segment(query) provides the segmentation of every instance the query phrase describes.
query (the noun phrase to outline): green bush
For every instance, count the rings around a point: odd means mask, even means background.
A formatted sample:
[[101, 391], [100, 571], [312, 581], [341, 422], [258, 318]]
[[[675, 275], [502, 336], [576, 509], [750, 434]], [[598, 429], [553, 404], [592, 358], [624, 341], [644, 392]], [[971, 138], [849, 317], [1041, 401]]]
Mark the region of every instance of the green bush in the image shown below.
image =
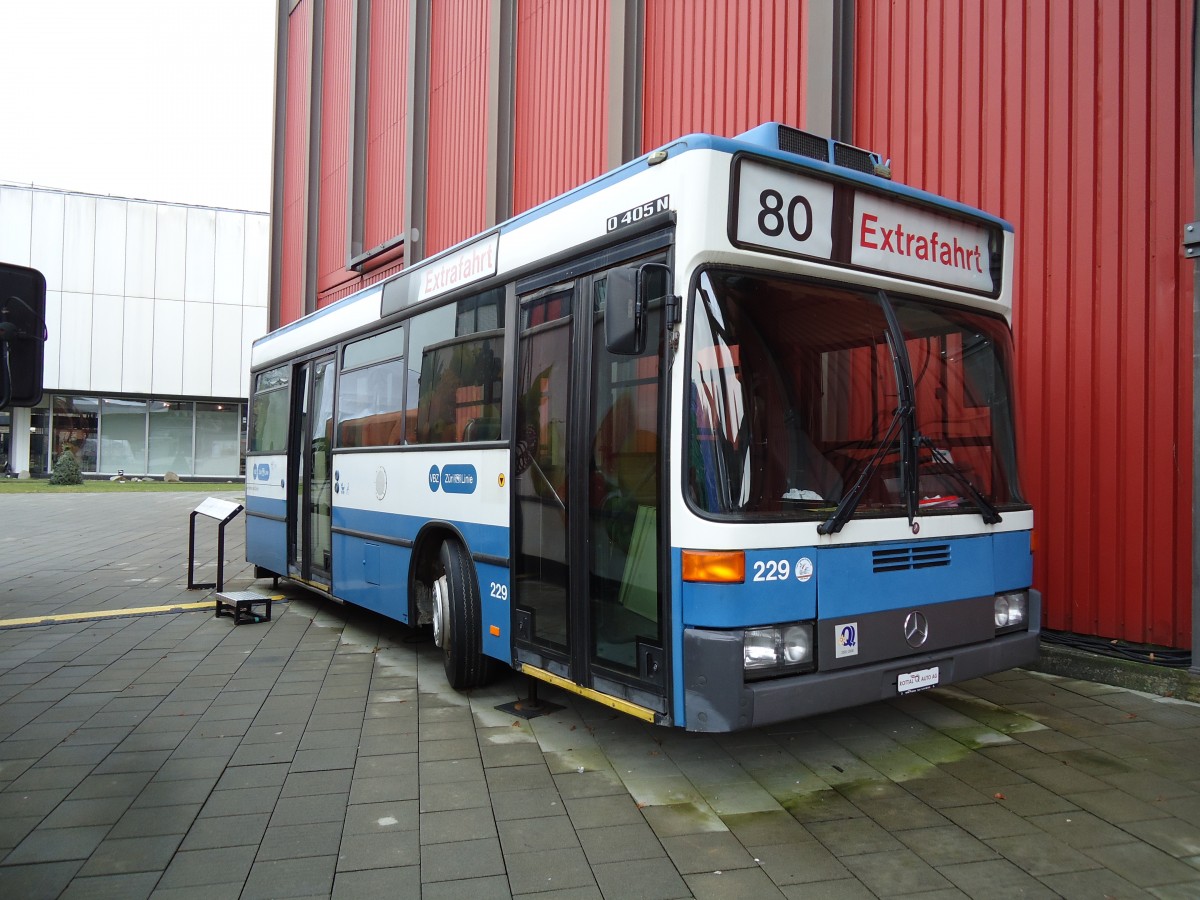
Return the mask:
[[53, 467], [53, 473], [49, 481], [54, 485], [79, 485], [83, 483], [80, 466], [73, 452], [65, 449], [56, 460]]

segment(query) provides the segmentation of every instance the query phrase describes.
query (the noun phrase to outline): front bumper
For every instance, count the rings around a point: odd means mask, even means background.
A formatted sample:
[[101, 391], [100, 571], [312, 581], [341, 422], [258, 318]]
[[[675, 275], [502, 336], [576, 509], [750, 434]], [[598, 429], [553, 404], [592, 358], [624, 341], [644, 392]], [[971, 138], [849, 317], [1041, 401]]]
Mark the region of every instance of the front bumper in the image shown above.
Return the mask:
[[742, 676], [743, 654], [740, 630], [723, 631], [687, 628], [684, 632], [685, 721], [689, 731], [723, 732], [747, 729], [897, 697], [898, 675], [938, 666], [940, 685], [959, 682], [1031, 663], [1039, 657], [1040, 595], [1031, 589], [1029, 606], [1030, 630], [1000, 636], [986, 642], [936, 650], [837, 671], [809, 673], [766, 681], [745, 683]]

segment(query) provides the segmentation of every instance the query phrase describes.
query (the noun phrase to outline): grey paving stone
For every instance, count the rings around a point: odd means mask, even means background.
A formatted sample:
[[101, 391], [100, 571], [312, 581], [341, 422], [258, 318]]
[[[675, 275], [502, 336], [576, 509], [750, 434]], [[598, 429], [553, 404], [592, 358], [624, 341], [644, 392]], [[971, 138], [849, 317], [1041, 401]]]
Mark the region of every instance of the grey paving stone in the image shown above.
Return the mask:
[[[681, 874], [724, 871], [758, 866], [754, 858], [737, 837], [727, 832], [706, 832], [702, 833], [681, 835], [662, 839], [662, 845]], [[590, 836], [591, 832], [585, 832], [585, 839]]]
[[506, 791], [524, 791], [548, 789], [556, 789], [556, 784], [544, 762], [538, 762], [533, 764], [508, 766], [484, 769], [490, 792], [494, 794]]
[[389, 777], [400, 774], [413, 773], [417, 772], [418, 760], [416, 753], [392, 753], [387, 755], [375, 754], [367, 758], [359, 758], [354, 765], [354, 777], [359, 778]]
[[166, 869], [182, 840], [182, 835], [171, 835], [105, 839], [95, 850], [79, 873], [83, 876], [117, 875], [144, 872], [161, 872]]
[[[878, 896], [855, 878], [849, 877], [830, 881], [823, 881], [816, 884], [786, 885], [779, 888], [783, 895], [790, 900], [807, 900], [814, 896], [827, 900], [869, 900]], [[911, 895], [912, 900], [970, 900], [966, 895], [956, 890], [924, 892]]]
[[1023, 898], [1055, 898], [1057, 893], [1008, 860], [988, 860], [944, 866], [939, 869], [939, 873], [970, 897]]
[[111, 825], [118, 821], [132, 803], [132, 797], [107, 797], [103, 798], [80, 800], [66, 800], [59, 804], [43, 821], [43, 827], [52, 829], [85, 826]]
[[421, 795], [416, 772], [408, 771], [382, 777], [357, 777], [353, 779], [350, 791], [350, 803], [382, 802], [380, 801], [416, 799]]
[[280, 798], [275, 805], [271, 820], [273, 824], [289, 824], [299, 822], [307, 822], [344, 821], [348, 798], [340, 793], [314, 796]]
[[[417, 830], [420, 826], [419, 804], [417, 800], [402, 800], [376, 803], [358, 804], [347, 807], [343, 829], [344, 835], [354, 835], [401, 830]], [[479, 815], [475, 811], [471, 815]]]
[[1189, 865], [1174, 858], [1155, 847], [1142, 843], [1129, 843], [1085, 850], [1082, 852], [1097, 862], [1139, 887], [1155, 887], [1182, 883], [1187, 884], [1197, 884], [1197, 870]]
[[505, 804], [490, 800], [484, 780], [471, 781], [424, 786], [412, 796], [419, 798], [421, 813], [457, 809], [486, 808], [490, 802], [496, 819], [520, 817], [522, 813], [529, 816], [551, 814], [554, 810], [542, 811], [543, 805], [550, 802], [541, 798], [523, 798], [524, 802]]
[[270, 826], [263, 835], [258, 850], [256, 861], [304, 858], [322, 856], [336, 856], [342, 841], [342, 825], [336, 821], [328, 822]]
[[[551, 891], [560, 891], [575, 888], [596, 887], [596, 880], [582, 850], [578, 848], [563, 848], [520, 853], [507, 853], [505, 857], [509, 882], [514, 896], [535, 893], [540, 897]], [[612, 894], [616, 898], [622, 894]]]
[[[774, 844], [793, 843], [815, 840], [804, 826], [784, 810], [738, 814], [723, 817], [723, 823], [743, 846], [766, 847]], [[641, 810], [660, 838], [677, 835], [708, 831], [714, 826], [711, 820], [687, 804], [667, 807], [649, 807]]]
[[513, 743], [482, 743], [477, 747], [485, 768], [540, 764], [545, 765], [545, 760], [540, 746], [534, 741], [524, 741]]
[[897, 840], [869, 817], [836, 821], [811, 822], [806, 827], [811, 834], [839, 858], [844, 856], [898, 850], [901, 846]]
[[[1133, 885], [1115, 873], [1104, 869], [1041, 876], [1040, 880], [1059, 896], [1068, 900], [1092, 900], [1092, 898], [1121, 898], [1121, 900], [1148, 900], [1154, 895]], [[1191, 893], [1178, 895], [1181, 897], [1194, 898], [1200, 887], [1200, 882], [1191, 886]]]
[[1037, 826], [996, 802], [978, 805], [950, 808], [942, 811], [947, 818], [980, 840], [1013, 835], [1040, 833]]
[[200, 802], [167, 806], [147, 807], [131, 807], [116, 823], [109, 834], [111, 838], [126, 837], [134, 837], [186, 833], [200, 811]]
[[345, 748], [330, 748], [311, 750], [296, 750], [291, 765], [291, 772], [322, 772], [340, 769], [350, 770], [354, 768], [357, 752], [356, 748], [352, 747]]
[[514, 819], [497, 823], [500, 841], [506, 858], [516, 853], [522, 853], [581, 847], [579, 838], [567, 819], [562, 816]]
[[89, 877], [85, 877], [81, 874], [73, 879], [67, 888], [60, 896], [60, 900], [144, 900], [151, 895], [160, 877], [160, 872], [154, 871]]
[[281, 797], [312, 796], [327, 794], [350, 794], [353, 772], [350, 768], [308, 772], [293, 772], [288, 775], [281, 792]]
[[282, 789], [278, 786], [266, 786], [231, 790], [214, 790], [209, 796], [200, 813], [200, 817], [243, 815], [273, 811]]
[[216, 790], [238, 790], [247, 788], [282, 787], [288, 778], [289, 768], [287, 764], [278, 763], [252, 766], [229, 766], [222, 769], [215, 787]]
[[266, 813], [238, 816], [227, 816], [197, 819], [187, 831], [180, 846], [181, 850], [198, 850], [239, 847], [257, 847], [266, 831], [271, 816]]
[[93, 774], [145, 772], [156, 773], [165, 765], [171, 755], [169, 750], [151, 752], [113, 753], [108, 756], [93, 769]]
[[1054, 813], [1071, 811], [1077, 808], [1073, 802], [1037, 784], [1030, 783], [1013, 785], [1004, 788], [995, 799], [1003, 806], [1020, 816], [1029, 817]]
[[[684, 880], [693, 897], [704, 900], [761, 900], [772, 898], [783, 898], [784, 894], [775, 886], [761, 869], [756, 867], [747, 869], [715, 870], [684, 875]], [[864, 894], [866, 898], [872, 895]]]
[[497, 836], [496, 824], [490, 815], [481, 815], [475, 810], [451, 810], [428, 812], [420, 815], [420, 844], [429, 844], [492, 838]]
[[391, 830], [351, 835], [343, 835], [337, 860], [337, 872], [379, 868], [390, 868], [414, 866], [421, 862], [419, 832], [411, 830]]
[[863, 815], [860, 810], [834, 788], [806, 792], [783, 804], [790, 814], [801, 823], [844, 819]]
[[[19, 774], [15, 774], [6, 790], [19, 792], [61, 788], [74, 789], [91, 773], [94, 767], [90, 765], [64, 766], [43, 766], [34, 764]], [[8, 776], [8, 767], [0, 765], [0, 776]]]
[[4, 866], [14, 866], [30, 863], [45, 863], [75, 860], [86, 860], [103, 840], [109, 829], [106, 825], [83, 827], [55, 828], [36, 828], [3, 859]]
[[776, 885], [802, 884], [849, 878], [850, 874], [834, 855], [818, 842], [811, 840], [806, 842], [777, 844], [768, 846], [747, 848], [759, 862], [763, 869]]
[[504, 875], [429, 883], [422, 886], [422, 900], [507, 900], [512, 896], [509, 890], [508, 880]]
[[153, 772], [134, 772], [132, 773], [113, 773], [90, 775], [78, 784], [69, 796], [67, 801], [118, 797], [135, 797], [153, 777]]
[[[335, 876], [331, 900], [376, 900], [381, 897], [395, 898], [395, 900], [428, 900], [432, 895], [428, 893], [423, 894], [418, 866], [380, 868], [350, 871], [338, 871]], [[486, 893], [467, 895], [471, 897], [487, 897]], [[453, 886], [459, 882], [448, 882]]]
[[[1130, 842], [1132, 827], [1127, 825], [1124, 830], [1106, 822], [1092, 814], [1081, 810], [1075, 810], [1067, 812], [1031, 817], [1027, 820], [1066, 845], [1078, 849]], [[1166, 822], [1172, 820], [1160, 820]]]
[[138, 795], [133, 804], [134, 808], [141, 808], [157, 806], [173, 806], [202, 803], [208, 799], [217, 780], [215, 776], [202, 778], [163, 780], [152, 780]]
[[0, 896], [33, 900], [37, 898], [56, 898], [64, 891], [82, 864], [82, 860], [74, 860], [28, 865], [8, 865], [0, 866]]
[[1177, 858], [1182, 858], [1195, 855], [1200, 851], [1200, 827], [1176, 818], [1169, 818], [1130, 823], [1123, 826], [1126, 831], [1153, 846]]
[[576, 829], [591, 828], [613, 825], [632, 825], [641, 824], [644, 820], [635, 802], [627, 796], [611, 796], [576, 798], [564, 800], [567, 810]]
[[942, 826], [895, 831], [895, 837], [928, 864], [935, 867], [967, 862], [999, 858], [996, 850], [974, 837], [961, 827], [947, 823]]
[[241, 900], [275, 900], [281, 898], [329, 897], [333, 889], [335, 856], [322, 856], [303, 859], [292, 859], [255, 862], [250, 872], [241, 895]]
[[617, 896], [631, 900], [667, 900], [690, 897], [690, 891], [668, 858], [661, 858], [605, 863], [593, 866], [593, 872], [598, 885], [605, 896]]
[[475, 878], [504, 874], [506, 869], [498, 838], [488, 838], [451, 843], [425, 844], [420, 848], [420, 861], [423, 883]]

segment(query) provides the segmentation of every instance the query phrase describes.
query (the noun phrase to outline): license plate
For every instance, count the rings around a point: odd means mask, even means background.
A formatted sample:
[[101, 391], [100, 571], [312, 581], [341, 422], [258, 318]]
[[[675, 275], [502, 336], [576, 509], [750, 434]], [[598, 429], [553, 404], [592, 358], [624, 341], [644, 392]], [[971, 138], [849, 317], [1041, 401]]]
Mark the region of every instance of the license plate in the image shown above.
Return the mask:
[[897, 691], [902, 694], [930, 688], [938, 684], [940, 672], [938, 666], [898, 675]]

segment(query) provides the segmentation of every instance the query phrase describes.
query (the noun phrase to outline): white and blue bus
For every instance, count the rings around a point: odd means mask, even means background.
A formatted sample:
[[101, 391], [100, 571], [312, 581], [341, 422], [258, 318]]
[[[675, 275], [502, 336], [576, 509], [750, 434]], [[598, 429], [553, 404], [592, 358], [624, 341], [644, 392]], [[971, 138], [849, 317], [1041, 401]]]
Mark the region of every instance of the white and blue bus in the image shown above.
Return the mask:
[[430, 625], [453, 687], [479, 686], [503, 665], [649, 721], [700, 731], [743, 729], [896, 696], [1029, 663], [1037, 656], [1041, 597], [1032, 587], [1032, 511], [1021, 495], [1016, 458], [1011, 315], [1013, 233], [1008, 223], [973, 208], [893, 183], [878, 155], [769, 122], [733, 139], [691, 134], [269, 335], [254, 343], [247, 471], [247, 556], [261, 575], [277, 575], [415, 627]]

